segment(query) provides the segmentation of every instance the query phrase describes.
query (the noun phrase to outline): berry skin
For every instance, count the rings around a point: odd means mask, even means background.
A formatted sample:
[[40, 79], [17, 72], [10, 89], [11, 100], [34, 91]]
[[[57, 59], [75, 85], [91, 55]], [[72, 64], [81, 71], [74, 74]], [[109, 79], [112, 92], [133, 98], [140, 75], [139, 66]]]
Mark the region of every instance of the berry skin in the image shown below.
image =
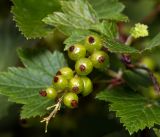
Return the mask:
[[73, 45], [68, 49], [68, 55], [70, 59], [75, 61], [79, 59], [80, 58], [84, 58], [86, 54], [86, 49], [83, 45], [77, 44]]
[[67, 79], [69, 80], [70, 79], [73, 77], [73, 72], [71, 68], [67, 67], [64, 67], [60, 69], [57, 73], [57, 75], [62, 75]]
[[89, 51], [91, 53], [96, 50], [100, 50], [102, 47], [102, 39], [97, 35], [91, 35], [87, 36], [85, 40], [85, 44], [87, 51]]
[[153, 86], [151, 87], [150, 87], [146, 89], [142, 90], [142, 94], [146, 97], [150, 98], [151, 99], [156, 99], [154, 100], [159, 99], [160, 99], [160, 94], [158, 94], [157, 90], [156, 92]]
[[78, 94], [83, 91], [84, 87], [84, 85], [82, 79], [79, 77], [75, 77], [71, 79], [69, 83], [69, 87], [70, 91], [75, 93]]
[[91, 56], [90, 58], [92, 62], [94, 67], [98, 69], [104, 68], [109, 66], [109, 56], [103, 51], [95, 51]]
[[63, 98], [63, 101], [64, 105], [70, 108], [76, 108], [78, 105], [78, 98], [77, 94], [72, 92], [69, 92], [65, 94]]
[[82, 95], [85, 96], [89, 95], [93, 90], [93, 85], [91, 80], [87, 77], [81, 77], [82, 80], [84, 85], [84, 90], [82, 91]]
[[88, 75], [90, 72], [91, 74], [91, 72], [93, 69], [93, 65], [90, 59], [86, 58], [82, 58], [80, 59], [76, 62], [75, 67], [76, 72], [80, 75]]
[[46, 89], [47, 97], [51, 99], [55, 99], [57, 97], [57, 93], [55, 89], [51, 87], [50, 87]]
[[158, 83], [160, 83], [160, 74], [158, 73], [154, 73], [154, 75], [156, 78]]
[[142, 58], [142, 60], [140, 62], [140, 64], [152, 70], [156, 69], [155, 68], [155, 64], [154, 60], [148, 57], [146, 57]]
[[53, 80], [53, 84], [57, 90], [65, 90], [63, 89], [67, 88], [68, 84], [68, 81], [64, 76], [60, 75], [59, 76], [55, 76]]

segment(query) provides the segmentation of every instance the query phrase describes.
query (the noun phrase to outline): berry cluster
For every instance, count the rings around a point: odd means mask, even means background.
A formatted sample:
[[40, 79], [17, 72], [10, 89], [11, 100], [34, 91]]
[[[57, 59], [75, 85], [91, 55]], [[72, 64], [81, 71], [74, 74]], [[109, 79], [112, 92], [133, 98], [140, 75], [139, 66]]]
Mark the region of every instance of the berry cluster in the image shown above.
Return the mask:
[[78, 94], [83, 94], [81, 95], [86, 96], [90, 94], [93, 90], [93, 85], [91, 79], [86, 76], [91, 73], [93, 69], [93, 68], [102, 69], [107, 68], [109, 65], [109, 57], [107, 53], [102, 50], [103, 41], [102, 40], [98, 35], [93, 34], [86, 37], [83, 43], [78, 43], [73, 45], [69, 47], [68, 51], [68, 55], [71, 60], [75, 61], [75, 68], [74, 72], [71, 68], [67, 67], [64, 67], [59, 70], [56, 74], [53, 79], [53, 86], [48, 88], [45, 90], [39, 93], [43, 96], [47, 96], [48, 98], [55, 99], [58, 95], [59, 94], [63, 94], [63, 101], [64, 105], [70, 108], [76, 108], [78, 104]]

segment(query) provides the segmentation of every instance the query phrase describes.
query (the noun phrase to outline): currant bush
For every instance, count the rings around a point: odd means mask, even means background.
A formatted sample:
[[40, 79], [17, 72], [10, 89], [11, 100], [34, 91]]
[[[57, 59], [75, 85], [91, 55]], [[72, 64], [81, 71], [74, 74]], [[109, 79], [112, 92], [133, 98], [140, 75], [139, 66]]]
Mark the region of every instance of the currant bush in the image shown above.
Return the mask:
[[[7, 46], [12, 43], [13, 46], [24, 45], [18, 41], [31, 45], [35, 44], [35, 47], [27, 49], [19, 49], [18, 54], [23, 64], [23, 68], [12, 68], [5, 72], [0, 74], [0, 94], [8, 96], [9, 100], [25, 105], [24, 106], [21, 114], [21, 118], [27, 118], [45, 115], [49, 112], [48, 118], [47, 116], [40, 122], [45, 122], [47, 127], [50, 120], [56, 116], [57, 112], [66, 107], [71, 108], [78, 108], [78, 103], [82, 102], [79, 109], [91, 108], [84, 102], [94, 96], [99, 100], [105, 101], [110, 105], [109, 109], [116, 112], [115, 116], [119, 117], [121, 122], [128, 130], [130, 135], [137, 131], [138, 133], [132, 136], [151, 136], [146, 134], [149, 129], [159, 128], [160, 122], [160, 77], [158, 73], [160, 72], [159, 52], [160, 42], [160, 33], [153, 37], [155, 31], [159, 32], [159, 20], [160, 4], [159, 0], [150, 0], [152, 1], [138, 0], [135, 2], [124, 0], [48, 0], [25, 0], [13, 0], [6, 5], [12, 5], [13, 18], [18, 28], [27, 40], [32, 38], [37, 40], [25, 42], [26, 40], [18, 36], [15, 28], [11, 26], [10, 31], [10, 24], [6, 18], [3, 24], [3, 15], [0, 18], [0, 47], [5, 46], [0, 51], [0, 59], [4, 62], [0, 63], [3, 68], [7, 56], [3, 54], [13, 50]], [[135, 12], [129, 12], [130, 20], [124, 13], [132, 10]], [[144, 23], [138, 23], [133, 24], [137, 19]], [[148, 127], [142, 134], [138, 131], [144, 129]], [[116, 136], [115, 132], [112, 134], [102, 136]], [[128, 6], [124, 12], [125, 6], [122, 1]], [[100, 129], [111, 125], [105, 126], [99, 126]], [[5, 14], [9, 17], [5, 11], [0, 14]], [[134, 15], [134, 13], [141, 13], [140, 15]], [[46, 45], [46, 49], [51, 51], [45, 50], [43, 45]], [[20, 64], [18, 61], [14, 64]], [[155, 54], [150, 55], [153, 51]], [[147, 24], [152, 27], [150, 29]], [[1, 101], [3, 106], [3, 98]]]

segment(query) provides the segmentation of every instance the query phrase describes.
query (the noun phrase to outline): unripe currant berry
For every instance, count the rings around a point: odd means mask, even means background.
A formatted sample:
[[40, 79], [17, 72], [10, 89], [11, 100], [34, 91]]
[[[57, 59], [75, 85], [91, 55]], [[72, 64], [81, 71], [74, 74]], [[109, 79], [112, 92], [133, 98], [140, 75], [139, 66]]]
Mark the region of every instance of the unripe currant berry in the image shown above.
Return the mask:
[[56, 89], [59, 90], [65, 90], [63, 89], [67, 88], [68, 84], [68, 80], [63, 76], [61, 75], [57, 75], [59, 76], [55, 76], [53, 80], [53, 84]]
[[103, 51], [94, 51], [90, 58], [92, 62], [94, 67], [99, 69], [104, 68], [109, 66], [109, 56], [107, 55], [108, 54]]
[[158, 73], [154, 73], [154, 75], [156, 78], [158, 83], [160, 83], [160, 74]]
[[89, 95], [93, 90], [93, 85], [91, 80], [87, 77], [81, 77], [82, 81], [83, 79], [84, 88], [82, 92], [82, 95], [85, 96]]
[[89, 51], [91, 53], [96, 50], [100, 50], [102, 47], [102, 41], [101, 37], [97, 36], [99, 35], [92, 35], [94, 34], [87, 36], [85, 40], [85, 44], [87, 51]]
[[84, 85], [82, 79], [79, 77], [75, 77], [71, 79], [69, 83], [69, 87], [70, 91], [75, 93], [78, 94], [83, 91], [84, 87]]
[[93, 69], [93, 65], [90, 59], [86, 58], [82, 58], [80, 59], [76, 62], [75, 67], [76, 72], [80, 75], [88, 75], [90, 72], [91, 74], [91, 72]]
[[84, 58], [86, 54], [86, 49], [83, 45], [79, 44], [74, 44], [76, 45], [72, 45], [68, 50], [68, 55], [71, 60], [75, 60], [75, 61], [79, 59], [80, 58]]
[[155, 64], [154, 60], [148, 57], [145, 57], [141, 59], [140, 64], [152, 70], [156, 69], [155, 68]]
[[55, 99], [57, 97], [57, 93], [55, 89], [52, 87], [50, 87], [46, 89], [47, 97], [51, 99]]
[[71, 79], [73, 76], [73, 72], [71, 68], [67, 67], [64, 67], [62, 68], [58, 71], [56, 75], [62, 75], [67, 79]]
[[72, 92], [69, 92], [65, 94], [63, 98], [63, 101], [64, 105], [70, 108], [74, 108], [78, 107], [78, 98], [77, 94]]
[[155, 91], [154, 87], [153, 86], [148, 88], [147, 88], [143, 90], [142, 89], [142, 94], [146, 97], [153, 99], [160, 99], [160, 95], [158, 91]]

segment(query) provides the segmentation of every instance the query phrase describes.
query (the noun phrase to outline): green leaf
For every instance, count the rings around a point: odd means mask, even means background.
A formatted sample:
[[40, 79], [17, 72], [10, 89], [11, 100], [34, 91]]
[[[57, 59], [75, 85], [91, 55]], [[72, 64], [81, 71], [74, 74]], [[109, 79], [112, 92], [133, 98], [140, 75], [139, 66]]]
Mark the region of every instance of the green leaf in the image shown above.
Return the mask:
[[53, 54], [48, 51], [38, 52], [36, 52], [32, 55], [31, 53], [21, 50], [20, 49], [19, 54], [19, 55], [22, 61], [26, 68], [11, 68], [7, 71], [9, 72], [4, 72], [0, 74], [0, 93], [9, 97], [9, 100], [13, 102], [24, 104], [23, 110], [21, 116], [23, 118], [28, 118], [32, 116], [37, 116], [37, 115], [41, 116], [45, 114], [46, 112], [45, 107], [50, 105], [54, 103], [54, 101], [40, 96], [39, 93], [40, 90], [45, 88], [51, 85], [53, 77], [55, 74], [61, 67], [66, 66], [66, 64], [64, 56], [60, 53], [56, 51]]
[[152, 86], [152, 81], [151, 81], [149, 76], [147, 72], [143, 70], [144, 71], [140, 70], [130, 71], [131, 70], [127, 70], [123, 73], [123, 77], [127, 83], [132, 89], [136, 91], [140, 89], [142, 88], [140, 87], [146, 87], [146, 88], [150, 86]]
[[64, 50], [66, 50], [72, 45], [80, 42], [84, 40], [86, 36], [90, 35], [92, 33], [89, 31], [77, 30], [73, 32], [70, 37], [65, 40], [64, 42], [65, 46]]
[[160, 129], [154, 128], [153, 127], [154, 132], [157, 137], [160, 137]]
[[98, 22], [95, 11], [92, 8], [88, 2], [84, 0], [76, 0], [74, 1], [61, 1], [62, 11], [64, 12], [54, 12], [53, 14], [47, 15], [49, 16], [43, 19], [43, 20], [46, 24], [58, 27], [59, 29], [63, 28], [70, 28], [70, 30], [74, 31], [76, 29], [90, 29], [92, 25]]
[[160, 33], [158, 33], [149, 43], [147, 47], [141, 52], [143, 52], [147, 50], [151, 50], [156, 47], [160, 46]]
[[108, 38], [109, 39], [106, 39], [104, 47], [105, 45], [106, 49], [107, 47], [110, 52], [121, 53], [139, 53], [139, 51], [138, 50], [134, 48], [121, 43], [116, 41], [117, 40], [113, 40]]
[[118, 90], [109, 91], [105, 90], [105, 91], [98, 94], [96, 98], [100, 100], [106, 101], [111, 103], [110, 106], [110, 111], [114, 111], [116, 112], [116, 116], [120, 118], [120, 122], [123, 123], [126, 128], [129, 132], [131, 134], [140, 130], [142, 130], [146, 127], [150, 128], [154, 126], [154, 124], [160, 124], [160, 104], [154, 100], [150, 100], [140, 95], [135, 93], [135, 92], [120, 90], [116, 89]]
[[96, 24], [92, 26], [92, 29], [99, 32], [107, 37], [111, 39], [115, 39], [118, 33], [117, 30], [117, 26], [115, 22], [103, 21], [102, 23]]
[[97, 13], [100, 20], [101, 19], [106, 19], [120, 21], [128, 21], [128, 17], [124, 16], [126, 15], [124, 15], [120, 13], [124, 10], [125, 6], [121, 3], [117, 1], [119, 0], [100, 0], [102, 1], [94, 0], [89, 0], [89, 1]]
[[25, 37], [29, 39], [32, 38], [40, 38], [45, 36], [50, 32], [54, 30], [52, 29], [47, 27], [42, 21], [43, 18], [55, 11], [59, 11], [60, 7], [59, 0], [48, 0], [50, 1], [42, 0], [37, 1], [35, 0], [12, 0], [14, 5], [12, 8], [12, 12], [14, 16], [14, 20], [16, 21], [17, 25], [22, 33], [23, 33]]

